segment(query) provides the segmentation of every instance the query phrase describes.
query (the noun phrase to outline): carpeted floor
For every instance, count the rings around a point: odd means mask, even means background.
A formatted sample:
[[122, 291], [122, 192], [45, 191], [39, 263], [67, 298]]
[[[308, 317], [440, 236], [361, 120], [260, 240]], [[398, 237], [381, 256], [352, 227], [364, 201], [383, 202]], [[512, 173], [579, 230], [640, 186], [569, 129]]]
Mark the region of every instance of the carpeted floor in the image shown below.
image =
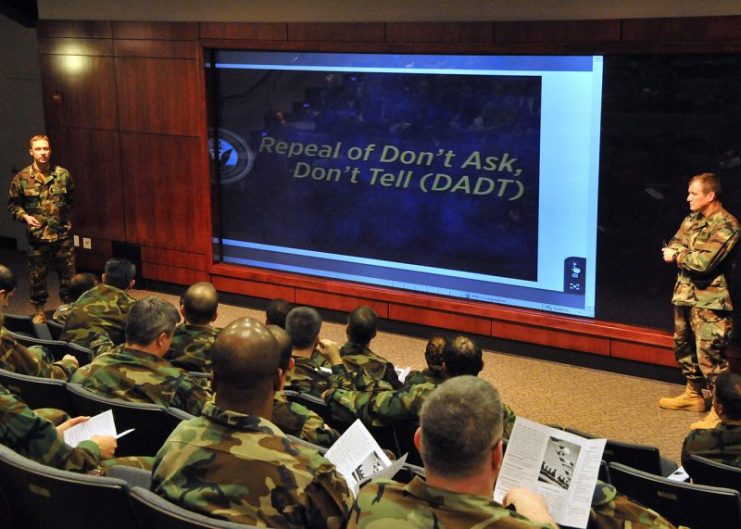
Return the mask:
[[[684, 389], [679, 385], [508, 354], [504, 351], [485, 350], [484, 360], [485, 366], [481, 376], [492, 382], [501, 392], [504, 400], [517, 414], [543, 423], [566, 426], [613, 439], [656, 446], [665, 457], [678, 461], [682, 443], [690, 423], [703, 416], [698, 413], [661, 410], [656, 403], [660, 397], [678, 394]], [[398, 367], [423, 368], [425, 340], [396, 333], [382, 332], [372, 343], [373, 350], [389, 359]], [[19, 286], [6, 311], [13, 314], [30, 314], [31, 306], [27, 298], [28, 284], [24, 254], [0, 249], [0, 262], [12, 268], [19, 277]], [[221, 304], [217, 324], [223, 326], [237, 318], [247, 316], [264, 320], [264, 312], [253, 308]], [[324, 322], [322, 336], [342, 343], [345, 338], [343, 324]], [[133, 290], [132, 295], [139, 298], [152, 294], [166, 299], [177, 305], [179, 296], [143, 290]], [[59, 303], [56, 288], [56, 280], [53, 276], [50, 281], [51, 299], [48, 308], [52, 308]]]

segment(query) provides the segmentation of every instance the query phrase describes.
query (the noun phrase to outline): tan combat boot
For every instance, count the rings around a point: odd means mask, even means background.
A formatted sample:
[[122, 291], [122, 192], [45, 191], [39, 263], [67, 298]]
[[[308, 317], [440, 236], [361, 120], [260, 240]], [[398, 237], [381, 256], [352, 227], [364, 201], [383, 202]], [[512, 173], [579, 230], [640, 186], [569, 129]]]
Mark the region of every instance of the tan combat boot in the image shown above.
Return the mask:
[[47, 322], [46, 315], [44, 309], [44, 305], [34, 305], [35, 313], [31, 320], [35, 324], [43, 324]]
[[659, 406], [664, 409], [703, 412], [708, 409], [708, 404], [701, 391], [705, 385], [703, 380], [690, 380], [688, 378], [684, 393], [676, 397], [666, 398], [659, 399]]
[[705, 417], [699, 421], [693, 422], [690, 426], [690, 430], [701, 429], [711, 429], [720, 424], [721, 420], [713, 408], [710, 413]]

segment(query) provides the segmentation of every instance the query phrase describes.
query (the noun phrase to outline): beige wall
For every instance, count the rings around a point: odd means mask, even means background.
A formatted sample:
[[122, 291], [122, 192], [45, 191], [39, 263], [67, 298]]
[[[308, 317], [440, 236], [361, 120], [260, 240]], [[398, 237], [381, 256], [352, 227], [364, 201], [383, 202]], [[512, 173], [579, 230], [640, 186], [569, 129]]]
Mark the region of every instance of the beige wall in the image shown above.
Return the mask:
[[488, 20], [538, 20], [679, 17], [741, 15], [741, 1], [737, 0], [363, 0], [92, 0], [38, 0], [39, 18], [44, 19], [199, 21], [268, 21], [319, 22], [342, 21], [465, 21]]

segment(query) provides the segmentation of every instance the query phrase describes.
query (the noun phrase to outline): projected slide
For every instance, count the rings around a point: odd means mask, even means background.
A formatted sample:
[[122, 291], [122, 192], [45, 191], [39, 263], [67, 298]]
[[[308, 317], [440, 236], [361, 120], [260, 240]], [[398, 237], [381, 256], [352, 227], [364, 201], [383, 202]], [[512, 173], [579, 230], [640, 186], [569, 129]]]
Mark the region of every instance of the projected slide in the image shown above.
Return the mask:
[[472, 299], [593, 316], [601, 57], [518, 57], [432, 56], [219, 51], [207, 66], [214, 81], [211, 148], [220, 181], [216, 194], [215, 253], [221, 261]]

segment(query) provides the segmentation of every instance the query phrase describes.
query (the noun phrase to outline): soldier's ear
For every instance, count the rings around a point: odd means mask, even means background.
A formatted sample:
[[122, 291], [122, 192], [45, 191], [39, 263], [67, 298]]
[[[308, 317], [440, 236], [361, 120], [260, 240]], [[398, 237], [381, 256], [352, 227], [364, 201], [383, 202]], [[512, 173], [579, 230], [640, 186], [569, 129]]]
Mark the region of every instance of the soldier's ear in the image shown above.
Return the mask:
[[274, 380], [274, 389], [276, 392], [282, 390], [284, 386], [287, 372], [280, 368], [277, 368], [276, 373]]
[[503, 458], [503, 442], [501, 438], [493, 448], [492, 446], [492, 457], [491, 455], [492, 469], [496, 472], [498, 472], [501, 466]]
[[421, 434], [421, 429], [419, 426], [415, 431], [414, 435], [413, 440], [414, 445], [418, 452], [421, 452], [422, 439]]

